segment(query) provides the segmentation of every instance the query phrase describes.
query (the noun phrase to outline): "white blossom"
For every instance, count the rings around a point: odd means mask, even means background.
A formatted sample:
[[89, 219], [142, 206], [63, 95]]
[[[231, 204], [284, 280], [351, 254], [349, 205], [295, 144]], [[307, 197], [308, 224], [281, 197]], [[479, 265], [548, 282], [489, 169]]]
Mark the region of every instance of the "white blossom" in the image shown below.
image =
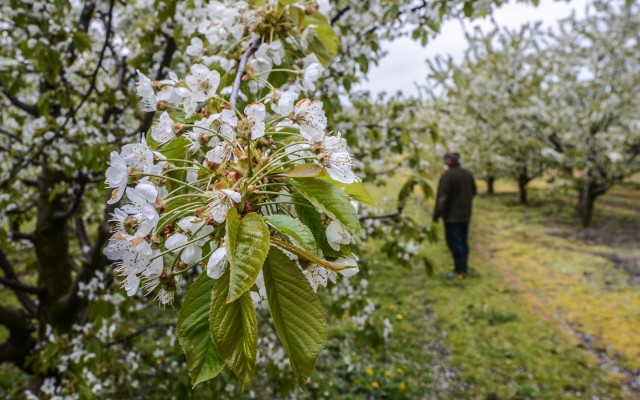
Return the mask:
[[331, 221], [328, 225], [326, 229], [326, 234], [327, 240], [329, 244], [334, 250], [339, 251], [340, 249], [340, 245], [347, 245], [351, 243], [352, 237], [341, 224], [337, 221]]
[[297, 92], [289, 91], [278, 91], [273, 95], [274, 100], [271, 106], [272, 110], [276, 113], [282, 116], [289, 116], [294, 110], [294, 103], [298, 96]]
[[248, 120], [251, 125], [251, 139], [254, 140], [264, 136], [265, 132], [265, 125], [264, 121], [266, 113], [266, 110], [264, 105], [260, 103], [256, 104], [251, 104], [247, 106], [244, 110]]
[[234, 203], [239, 203], [241, 200], [241, 196], [238, 192], [228, 189], [223, 189], [219, 190], [215, 190], [208, 193], [210, 201], [207, 207], [207, 213], [218, 223], [223, 223], [226, 219], [227, 213]]
[[314, 91], [316, 87], [315, 82], [319, 79], [323, 72], [323, 68], [320, 63], [314, 63], [316, 62], [310, 64], [304, 69], [302, 81], [302, 85], [305, 89], [310, 91]]
[[155, 92], [153, 88], [151, 80], [146, 76], [139, 71], [137, 71], [138, 75], [138, 82], [136, 86], [137, 93], [141, 98], [141, 100], [144, 106], [144, 111], [149, 112], [156, 111], [156, 104], [157, 102]]
[[215, 96], [220, 80], [220, 76], [218, 72], [214, 70], [209, 70], [209, 68], [201, 64], [196, 64], [191, 67], [191, 74], [185, 80], [187, 86], [191, 91], [191, 99], [197, 102], [203, 102], [210, 98]]
[[165, 110], [160, 116], [159, 120], [152, 125], [151, 132], [151, 136], [160, 146], [167, 143], [176, 137], [174, 127], [174, 122]]
[[220, 246], [212, 253], [207, 263], [206, 267], [206, 271], [208, 276], [213, 279], [219, 279], [224, 273], [226, 269], [227, 265], [227, 250], [226, 246]]
[[107, 169], [106, 174], [106, 182], [110, 188], [114, 188], [111, 197], [108, 201], [108, 204], [113, 204], [119, 201], [124, 193], [126, 187], [128, 183], [129, 174], [126, 160], [121, 155], [114, 151], [110, 155], [110, 165]]
[[295, 105], [293, 122], [299, 126], [301, 135], [310, 142], [319, 142], [323, 140], [327, 123], [327, 119], [322, 108], [322, 102], [316, 100], [312, 101], [308, 99], [302, 99]]
[[326, 136], [322, 143], [322, 150], [324, 154], [324, 164], [329, 175], [333, 179], [339, 182], [349, 184], [355, 182], [355, 175], [351, 169], [352, 165], [351, 156], [347, 150], [346, 140], [342, 138], [340, 133], [336, 136]]
[[196, 37], [192, 37], [191, 40], [190, 45], [186, 47], [185, 53], [190, 56], [194, 57], [198, 57], [202, 55], [204, 51], [203, 41], [200, 38]]

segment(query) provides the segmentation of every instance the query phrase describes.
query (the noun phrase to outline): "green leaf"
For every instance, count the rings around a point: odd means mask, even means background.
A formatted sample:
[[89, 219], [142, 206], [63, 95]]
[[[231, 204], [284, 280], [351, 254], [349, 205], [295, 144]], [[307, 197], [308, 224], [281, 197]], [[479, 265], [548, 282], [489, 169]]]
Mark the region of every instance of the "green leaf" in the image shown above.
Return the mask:
[[327, 320], [321, 302], [310, 286], [303, 274], [281, 250], [272, 247], [264, 267], [264, 278], [270, 312], [278, 335], [289, 358], [290, 363], [299, 385], [303, 388], [314, 367], [316, 359], [326, 344], [327, 332]]
[[270, 237], [268, 228], [262, 217], [256, 213], [249, 213], [240, 221], [236, 209], [232, 207], [227, 216], [226, 225], [226, 230], [230, 270], [230, 284], [227, 302], [233, 302], [253, 286], [268, 254]]
[[297, 197], [295, 207], [297, 216], [303, 224], [309, 228], [313, 235], [316, 243], [320, 248], [325, 256], [337, 258], [342, 256], [342, 253], [333, 249], [328, 243], [326, 236], [326, 225], [322, 223], [322, 218], [319, 212], [305, 199], [301, 197]]
[[191, 377], [193, 387], [218, 375], [224, 367], [224, 363], [209, 330], [209, 315], [212, 289], [215, 281], [207, 276], [206, 273], [202, 273], [196, 281], [189, 287], [178, 315], [177, 326], [177, 335], [186, 357], [189, 373]]
[[238, 378], [242, 389], [252, 380], [255, 374], [255, 368], [258, 336], [256, 315], [249, 293], [245, 293], [239, 297], [237, 301], [226, 303], [229, 292], [230, 273], [226, 271], [220, 279], [214, 281], [211, 296], [211, 308], [209, 318], [210, 331], [225, 363]]
[[319, 37], [316, 30], [311, 30], [307, 37], [308, 46], [309, 50], [313, 52], [317, 57], [321, 64], [326, 67], [332, 62], [333, 56], [328, 50], [325, 45]]
[[301, 9], [297, 7], [290, 7], [289, 10], [289, 15], [295, 26], [299, 28], [301, 27], [305, 18], [305, 12]]
[[419, 178], [417, 182], [421, 189], [426, 200], [432, 197], [433, 197], [434, 193], [433, 194], [433, 189], [431, 185], [426, 179], [420, 178]]
[[298, 220], [288, 216], [275, 214], [265, 217], [265, 219], [279, 230], [294, 239], [307, 250], [313, 254], [317, 254], [317, 246], [313, 235], [309, 228]]
[[112, 302], [104, 300], [97, 300], [91, 305], [89, 313], [89, 317], [91, 321], [93, 321], [104, 318], [108, 318], [114, 315], [116, 311], [116, 307]]
[[347, 194], [332, 184], [316, 178], [310, 178], [306, 179], [289, 179], [289, 181], [296, 190], [300, 194], [313, 204], [316, 209], [327, 214], [332, 219], [338, 221], [358, 240], [360, 236], [360, 225], [355, 210], [351, 204]]
[[466, 17], [470, 18], [473, 14], [474, 9], [473, 2], [474, 1], [468, 1], [464, 3], [463, 11]]
[[356, 181], [350, 184], [341, 183], [332, 179], [328, 174], [325, 173], [318, 177], [318, 178], [330, 183], [335, 186], [341, 189], [352, 198], [357, 201], [367, 204], [371, 205], [375, 205], [375, 201], [365, 187], [362, 182]]
[[321, 166], [316, 164], [303, 164], [305, 165], [300, 165], [282, 174], [285, 176], [297, 178], [315, 177], [323, 173], [325, 169]]
[[89, 35], [85, 32], [81, 31], [77, 31], [73, 33], [73, 43], [76, 49], [80, 52], [84, 51], [91, 48], [91, 39]]
[[339, 40], [331, 26], [327, 24], [319, 25], [314, 28], [320, 41], [331, 55], [333, 56], [337, 55], [339, 43]]
[[[188, 147], [189, 141], [183, 136], [175, 138], [167, 145], [159, 149], [159, 152], [166, 157], [172, 159], [179, 159], [186, 160], [188, 159], [189, 151]], [[184, 182], [186, 179], [187, 171], [183, 169], [167, 171], [165, 174], [170, 177]], [[167, 180], [166, 183], [167, 188], [170, 192], [177, 188], [178, 185], [175, 181]], [[192, 165], [185, 162], [172, 162], [178, 167], [187, 167]], [[184, 193], [187, 189], [183, 188], [177, 191], [177, 194]], [[149, 132], [148, 137], [149, 142], [153, 141]]]

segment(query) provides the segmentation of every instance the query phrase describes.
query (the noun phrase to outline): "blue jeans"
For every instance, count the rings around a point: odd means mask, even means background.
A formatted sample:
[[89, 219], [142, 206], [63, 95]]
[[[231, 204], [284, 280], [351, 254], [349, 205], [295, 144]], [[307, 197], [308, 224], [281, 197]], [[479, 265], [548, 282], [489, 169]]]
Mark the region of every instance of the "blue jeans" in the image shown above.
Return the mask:
[[451, 252], [455, 261], [456, 268], [456, 272], [466, 274], [467, 270], [467, 259], [469, 252], [469, 248], [467, 240], [469, 225], [469, 221], [464, 222], [445, 222], [445, 232], [447, 245]]

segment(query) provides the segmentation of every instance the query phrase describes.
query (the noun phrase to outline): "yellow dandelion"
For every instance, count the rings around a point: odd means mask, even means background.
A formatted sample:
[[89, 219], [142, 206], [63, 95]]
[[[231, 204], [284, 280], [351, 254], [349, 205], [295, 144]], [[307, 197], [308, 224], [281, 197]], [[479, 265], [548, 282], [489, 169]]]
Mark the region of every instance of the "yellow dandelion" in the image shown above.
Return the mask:
[[372, 376], [374, 374], [374, 370], [370, 368], [366, 370], [366, 374], [370, 376]]
[[401, 393], [402, 392], [406, 390], [406, 384], [404, 382], [400, 382], [398, 385], [398, 389]]
[[396, 316], [397, 321], [398, 320], [400, 320], [404, 319], [404, 315], [400, 313], [399, 312]]
[[371, 384], [371, 387], [375, 389], [377, 389], [379, 387], [379, 383], [377, 381], [373, 381]]
[[401, 367], [397, 367], [396, 370], [396, 371], [398, 374], [402, 374], [404, 371]]
[[385, 376], [387, 377], [391, 377], [392, 375], [392, 371], [388, 370], [385, 371]]
[[504, 287], [499, 287], [498, 290], [498, 292], [503, 293], [505, 291]]

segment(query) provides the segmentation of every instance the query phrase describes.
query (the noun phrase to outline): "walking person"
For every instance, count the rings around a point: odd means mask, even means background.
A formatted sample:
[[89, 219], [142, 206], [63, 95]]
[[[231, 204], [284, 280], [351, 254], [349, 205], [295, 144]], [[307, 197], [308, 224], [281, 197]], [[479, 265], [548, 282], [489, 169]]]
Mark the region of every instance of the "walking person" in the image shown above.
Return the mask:
[[472, 201], [477, 192], [474, 178], [472, 173], [460, 166], [460, 153], [446, 153], [443, 158], [448, 169], [442, 176], [439, 181], [433, 218], [436, 223], [441, 217], [444, 222], [445, 232], [447, 245], [453, 255], [455, 268], [450, 277], [463, 279], [468, 273], [468, 260], [469, 248], [467, 240], [470, 220], [472, 211]]

